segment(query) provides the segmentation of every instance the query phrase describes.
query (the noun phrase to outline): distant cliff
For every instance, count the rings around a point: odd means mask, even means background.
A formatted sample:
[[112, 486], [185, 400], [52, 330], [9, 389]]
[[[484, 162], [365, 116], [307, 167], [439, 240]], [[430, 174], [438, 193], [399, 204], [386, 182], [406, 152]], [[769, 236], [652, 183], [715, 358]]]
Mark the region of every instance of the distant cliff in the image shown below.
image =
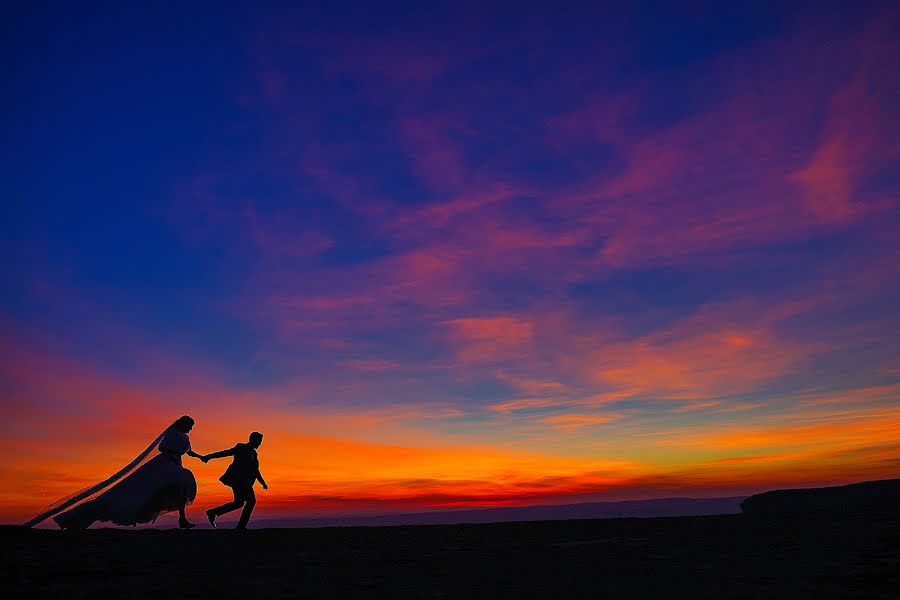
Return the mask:
[[865, 482], [843, 486], [803, 489], [775, 490], [751, 496], [742, 502], [741, 509], [745, 514], [759, 516], [803, 515], [810, 514], [877, 514], [900, 513], [900, 479]]

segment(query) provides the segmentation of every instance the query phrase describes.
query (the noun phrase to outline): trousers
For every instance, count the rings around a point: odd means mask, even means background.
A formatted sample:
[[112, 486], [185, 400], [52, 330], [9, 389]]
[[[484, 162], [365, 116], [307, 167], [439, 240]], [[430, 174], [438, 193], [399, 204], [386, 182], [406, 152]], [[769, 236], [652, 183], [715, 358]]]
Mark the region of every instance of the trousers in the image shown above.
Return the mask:
[[231, 486], [233, 491], [234, 499], [233, 501], [214, 508], [210, 512], [217, 517], [243, 507], [237, 527], [239, 529], [245, 529], [248, 523], [256, 502], [255, 494], [252, 485], [248, 486]]

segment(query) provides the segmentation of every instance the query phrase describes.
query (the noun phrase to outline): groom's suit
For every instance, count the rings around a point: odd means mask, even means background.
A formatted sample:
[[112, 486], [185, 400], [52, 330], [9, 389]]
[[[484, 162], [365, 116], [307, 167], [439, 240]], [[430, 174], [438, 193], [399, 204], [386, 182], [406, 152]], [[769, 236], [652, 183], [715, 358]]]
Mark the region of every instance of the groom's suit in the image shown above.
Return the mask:
[[232, 488], [234, 496], [233, 501], [212, 509], [208, 512], [218, 516], [238, 509], [244, 506], [237, 527], [245, 529], [256, 502], [253, 486], [256, 480], [262, 480], [259, 470], [259, 462], [256, 449], [246, 443], [238, 443], [233, 448], [208, 455], [209, 459], [229, 456], [233, 456], [233, 460], [223, 475], [219, 478], [222, 483]]
[[223, 475], [219, 478], [221, 482], [230, 487], [240, 487], [247, 486], [252, 487], [255, 482], [259, 477], [259, 462], [256, 449], [244, 443], [238, 443], [231, 449], [223, 451], [214, 455], [210, 455], [210, 458], [220, 455], [225, 456], [234, 456], [233, 460]]

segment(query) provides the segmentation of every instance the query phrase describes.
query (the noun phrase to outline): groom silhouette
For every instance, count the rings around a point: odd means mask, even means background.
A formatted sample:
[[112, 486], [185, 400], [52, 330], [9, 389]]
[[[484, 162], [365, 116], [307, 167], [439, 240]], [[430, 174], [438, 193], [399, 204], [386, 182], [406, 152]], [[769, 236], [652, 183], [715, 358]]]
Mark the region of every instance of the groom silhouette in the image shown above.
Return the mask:
[[236, 529], [245, 529], [256, 502], [253, 486], [258, 479], [265, 491], [268, 487], [259, 470], [259, 462], [256, 450], [262, 444], [263, 436], [260, 432], [252, 432], [247, 443], [238, 443], [232, 448], [209, 454], [201, 457], [204, 463], [212, 459], [230, 456], [234, 457], [232, 462], [219, 480], [224, 484], [232, 488], [234, 497], [233, 501], [205, 511], [212, 528], [216, 528], [215, 520], [219, 516], [243, 507]]

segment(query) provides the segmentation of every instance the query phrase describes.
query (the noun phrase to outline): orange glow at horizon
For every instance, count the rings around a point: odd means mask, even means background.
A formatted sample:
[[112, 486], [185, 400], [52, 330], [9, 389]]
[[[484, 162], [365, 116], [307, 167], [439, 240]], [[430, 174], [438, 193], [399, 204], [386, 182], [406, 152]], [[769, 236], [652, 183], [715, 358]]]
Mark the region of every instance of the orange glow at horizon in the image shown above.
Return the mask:
[[[444, 508], [555, 503], [684, 495], [740, 495], [784, 485], [839, 483], [896, 476], [894, 466], [900, 455], [900, 410], [891, 405], [870, 408], [867, 401], [893, 398], [898, 386], [883, 386], [846, 394], [838, 406], [832, 397], [808, 399], [811, 408], [786, 420], [760, 416], [756, 423], [716, 429], [692, 425], [651, 436], [619, 435], [595, 455], [638, 456], [642, 459], [590, 458], [564, 442], [573, 431], [616, 420], [582, 414], [562, 414], [545, 422], [559, 444], [559, 452], [527, 450], [515, 444], [475, 445], [444, 439], [441, 445], [427, 444], [432, 435], [416, 437], [414, 416], [400, 426], [384, 415], [284, 415], [271, 410], [252, 411], [253, 399], [228, 398], [221, 389], [190, 395], [193, 404], [229, 406], [227, 415], [205, 410], [193, 413], [198, 422], [191, 436], [195, 451], [206, 454], [244, 440], [250, 429], [262, 430], [266, 437], [260, 452], [262, 470], [272, 489], [260, 493], [261, 515], [306, 515], [435, 510]], [[0, 451], [9, 458], [0, 469], [0, 517], [9, 522], [23, 520], [56, 499], [101, 480], [129, 461], [168, 419], [161, 413], [132, 418], [129, 407], [106, 402], [103, 394], [150, 399], [159, 392], [135, 390], [69, 362], [55, 362], [57, 373], [78, 373], [83, 386], [57, 387], [45, 377], [34, 378], [31, 392], [83, 398], [93, 389], [95, 404], [110, 412], [103, 418], [45, 413], [40, 428], [15, 430], [0, 442]], [[227, 489], [217, 481], [228, 460], [202, 462], [184, 457], [199, 482], [198, 507], [216, 504], [226, 498]], [[365, 439], [373, 427], [379, 436], [395, 439], [396, 444]], [[13, 420], [34, 418], [27, 412], [10, 414]], [[47, 443], [42, 434], [53, 436], [59, 443]], [[514, 418], [516, 413], [498, 413], [501, 418]], [[852, 408], [855, 396], [864, 404]], [[340, 437], [340, 430], [354, 437]]]

